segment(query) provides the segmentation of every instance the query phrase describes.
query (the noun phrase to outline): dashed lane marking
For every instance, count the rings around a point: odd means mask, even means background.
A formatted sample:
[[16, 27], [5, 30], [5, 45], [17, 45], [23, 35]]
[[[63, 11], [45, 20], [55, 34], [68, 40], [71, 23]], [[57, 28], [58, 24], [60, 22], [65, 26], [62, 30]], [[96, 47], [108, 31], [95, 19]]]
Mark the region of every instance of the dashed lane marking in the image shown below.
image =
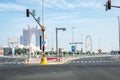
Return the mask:
[[99, 60], [101, 61], [96, 60], [98, 61], [72, 61], [72, 63], [103, 63], [112, 62], [110, 63], [114, 62], [118, 62], [116, 61], [115, 61], [107, 60], [109, 61], [105, 60]]

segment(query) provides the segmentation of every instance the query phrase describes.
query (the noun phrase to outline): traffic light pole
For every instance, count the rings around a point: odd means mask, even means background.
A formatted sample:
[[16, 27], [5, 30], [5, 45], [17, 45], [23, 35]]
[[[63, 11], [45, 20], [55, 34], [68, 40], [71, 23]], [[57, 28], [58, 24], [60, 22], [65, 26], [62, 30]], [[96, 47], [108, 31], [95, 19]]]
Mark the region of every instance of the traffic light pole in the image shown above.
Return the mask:
[[[44, 54], [45, 51], [45, 44], [43, 44], [43, 48], [42, 48], [44, 55], [45, 53]], [[44, 31], [42, 31], [42, 32], [43, 42], [44, 40]]]
[[[42, 0], [42, 30], [43, 42], [44, 40], [44, 33], [45, 29], [44, 24], [44, 0]], [[44, 51], [45, 53], [45, 44], [43, 44], [43, 49], [42, 47], [43, 51], [44, 55], [45, 55]]]
[[[39, 22], [39, 17], [38, 17], [38, 20], [35, 18], [35, 10], [33, 10], [33, 12], [30, 12], [29, 9], [26, 9], [26, 13], [28, 18], [29, 16], [31, 14], [34, 19], [38, 24], [41, 27], [41, 31], [42, 31], [42, 41], [44, 42], [44, 32], [45, 32], [45, 27], [44, 27], [44, 0], [42, 0], [42, 25], [40, 24], [40, 22]], [[41, 61], [40, 64], [44, 65], [44, 64], [48, 64], [47, 59], [46, 59], [46, 55], [45, 55], [45, 43], [42, 44], [44, 46], [42, 46], [42, 51], [44, 52], [42, 53], [42, 58], [41, 58]], [[41, 43], [40, 43], [41, 44]]]
[[34, 19], [38, 24], [41, 28], [42, 30], [42, 27], [38, 20], [35, 18], [34, 14], [33, 14], [30, 12], [29, 12], [32, 16]]

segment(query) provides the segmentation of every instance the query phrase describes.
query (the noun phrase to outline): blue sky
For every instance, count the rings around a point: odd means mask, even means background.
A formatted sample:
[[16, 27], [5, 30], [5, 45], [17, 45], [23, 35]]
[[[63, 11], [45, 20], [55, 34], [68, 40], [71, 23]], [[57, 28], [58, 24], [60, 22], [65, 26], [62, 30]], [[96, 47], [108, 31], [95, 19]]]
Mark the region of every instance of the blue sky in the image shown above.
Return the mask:
[[[107, 0], [45, 0], [45, 4], [44, 13], [45, 17], [44, 22], [46, 29], [45, 33], [48, 34], [48, 48], [52, 49], [51, 48], [52, 46], [52, 42], [53, 40], [53, 45], [55, 50], [55, 28], [58, 27], [64, 27], [68, 29], [65, 32], [61, 31], [60, 30], [58, 35], [59, 37], [59, 47], [68, 50], [70, 50], [70, 46], [69, 44], [72, 40], [72, 27], [75, 27], [74, 32], [74, 41], [76, 42], [80, 42], [81, 40], [81, 35], [83, 35], [82, 39], [84, 44], [83, 45], [84, 50], [85, 48], [85, 39], [87, 35], [90, 35], [92, 39], [92, 41], [93, 51], [97, 51], [99, 47], [104, 51], [109, 51], [113, 49], [116, 50], [118, 49], [118, 23], [117, 16], [119, 16], [120, 14], [120, 10], [115, 8], [113, 8], [110, 10], [106, 12], [105, 9], [105, 7], [103, 6]], [[32, 17], [27, 18], [25, 12], [28, 7], [31, 10], [35, 9], [36, 11], [36, 17], [41, 17], [42, 13], [41, 8], [41, 4], [42, 0], [0, 0], [0, 27], [1, 25], [0, 34], [0, 46], [4, 46], [8, 45], [8, 41], [7, 43], [9, 37], [17, 37], [19, 38], [22, 34], [22, 30], [27, 28], [28, 25], [31, 25], [32, 27], [36, 27], [37, 23], [34, 21]], [[112, 4], [115, 5], [120, 5], [120, 0], [112, 0]], [[80, 50], [80, 45], [79, 46], [78, 44], [77, 49]], [[53, 34], [53, 38], [52, 40], [52, 36]]]

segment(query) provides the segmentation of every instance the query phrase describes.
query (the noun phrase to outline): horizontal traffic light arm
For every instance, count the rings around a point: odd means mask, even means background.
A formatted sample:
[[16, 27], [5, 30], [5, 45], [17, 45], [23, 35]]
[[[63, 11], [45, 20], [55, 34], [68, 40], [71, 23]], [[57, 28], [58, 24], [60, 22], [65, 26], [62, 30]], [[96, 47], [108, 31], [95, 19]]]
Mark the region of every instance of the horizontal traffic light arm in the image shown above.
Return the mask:
[[[35, 18], [35, 9], [33, 14], [33, 12], [32, 12], [28, 9], [26, 9], [26, 16], [29, 17], [30, 15], [31, 14], [34, 19], [38, 24], [41, 28], [43, 31], [43, 26], [38, 22], [40, 21]], [[39, 17], [38, 18], [39, 20]]]
[[[118, 8], [120, 8], [120, 6], [117, 6], [111, 5], [111, 7]], [[108, 6], [106, 4], [103, 6]]]
[[35, 17], [31, 12], [30, 13], [35, 20], [42, 29], [42, 26]]

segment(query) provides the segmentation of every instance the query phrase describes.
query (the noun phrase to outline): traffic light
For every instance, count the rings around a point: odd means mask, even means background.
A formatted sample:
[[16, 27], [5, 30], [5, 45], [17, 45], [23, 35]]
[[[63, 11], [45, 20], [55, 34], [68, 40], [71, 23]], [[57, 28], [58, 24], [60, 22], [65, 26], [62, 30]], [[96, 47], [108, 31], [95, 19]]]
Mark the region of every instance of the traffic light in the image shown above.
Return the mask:
[[106, 1], [105, 9], [107, 12], [108, 9], [108, 5]]
[[34, 17], [36, 13], [35, 11], [37, 10], [33, 10], [32, 13]]
[[111, 0], [109, 0], [105, 3], [107, 4], [103, 6], [105, 6], [105, 9], [106, 11], [111, 9]]
[[26, 16], [29, 17], [29, 9], [26, 9]]
[[111, 9], [111, 0], [108, 0], [107, 5], [108, 9]]

